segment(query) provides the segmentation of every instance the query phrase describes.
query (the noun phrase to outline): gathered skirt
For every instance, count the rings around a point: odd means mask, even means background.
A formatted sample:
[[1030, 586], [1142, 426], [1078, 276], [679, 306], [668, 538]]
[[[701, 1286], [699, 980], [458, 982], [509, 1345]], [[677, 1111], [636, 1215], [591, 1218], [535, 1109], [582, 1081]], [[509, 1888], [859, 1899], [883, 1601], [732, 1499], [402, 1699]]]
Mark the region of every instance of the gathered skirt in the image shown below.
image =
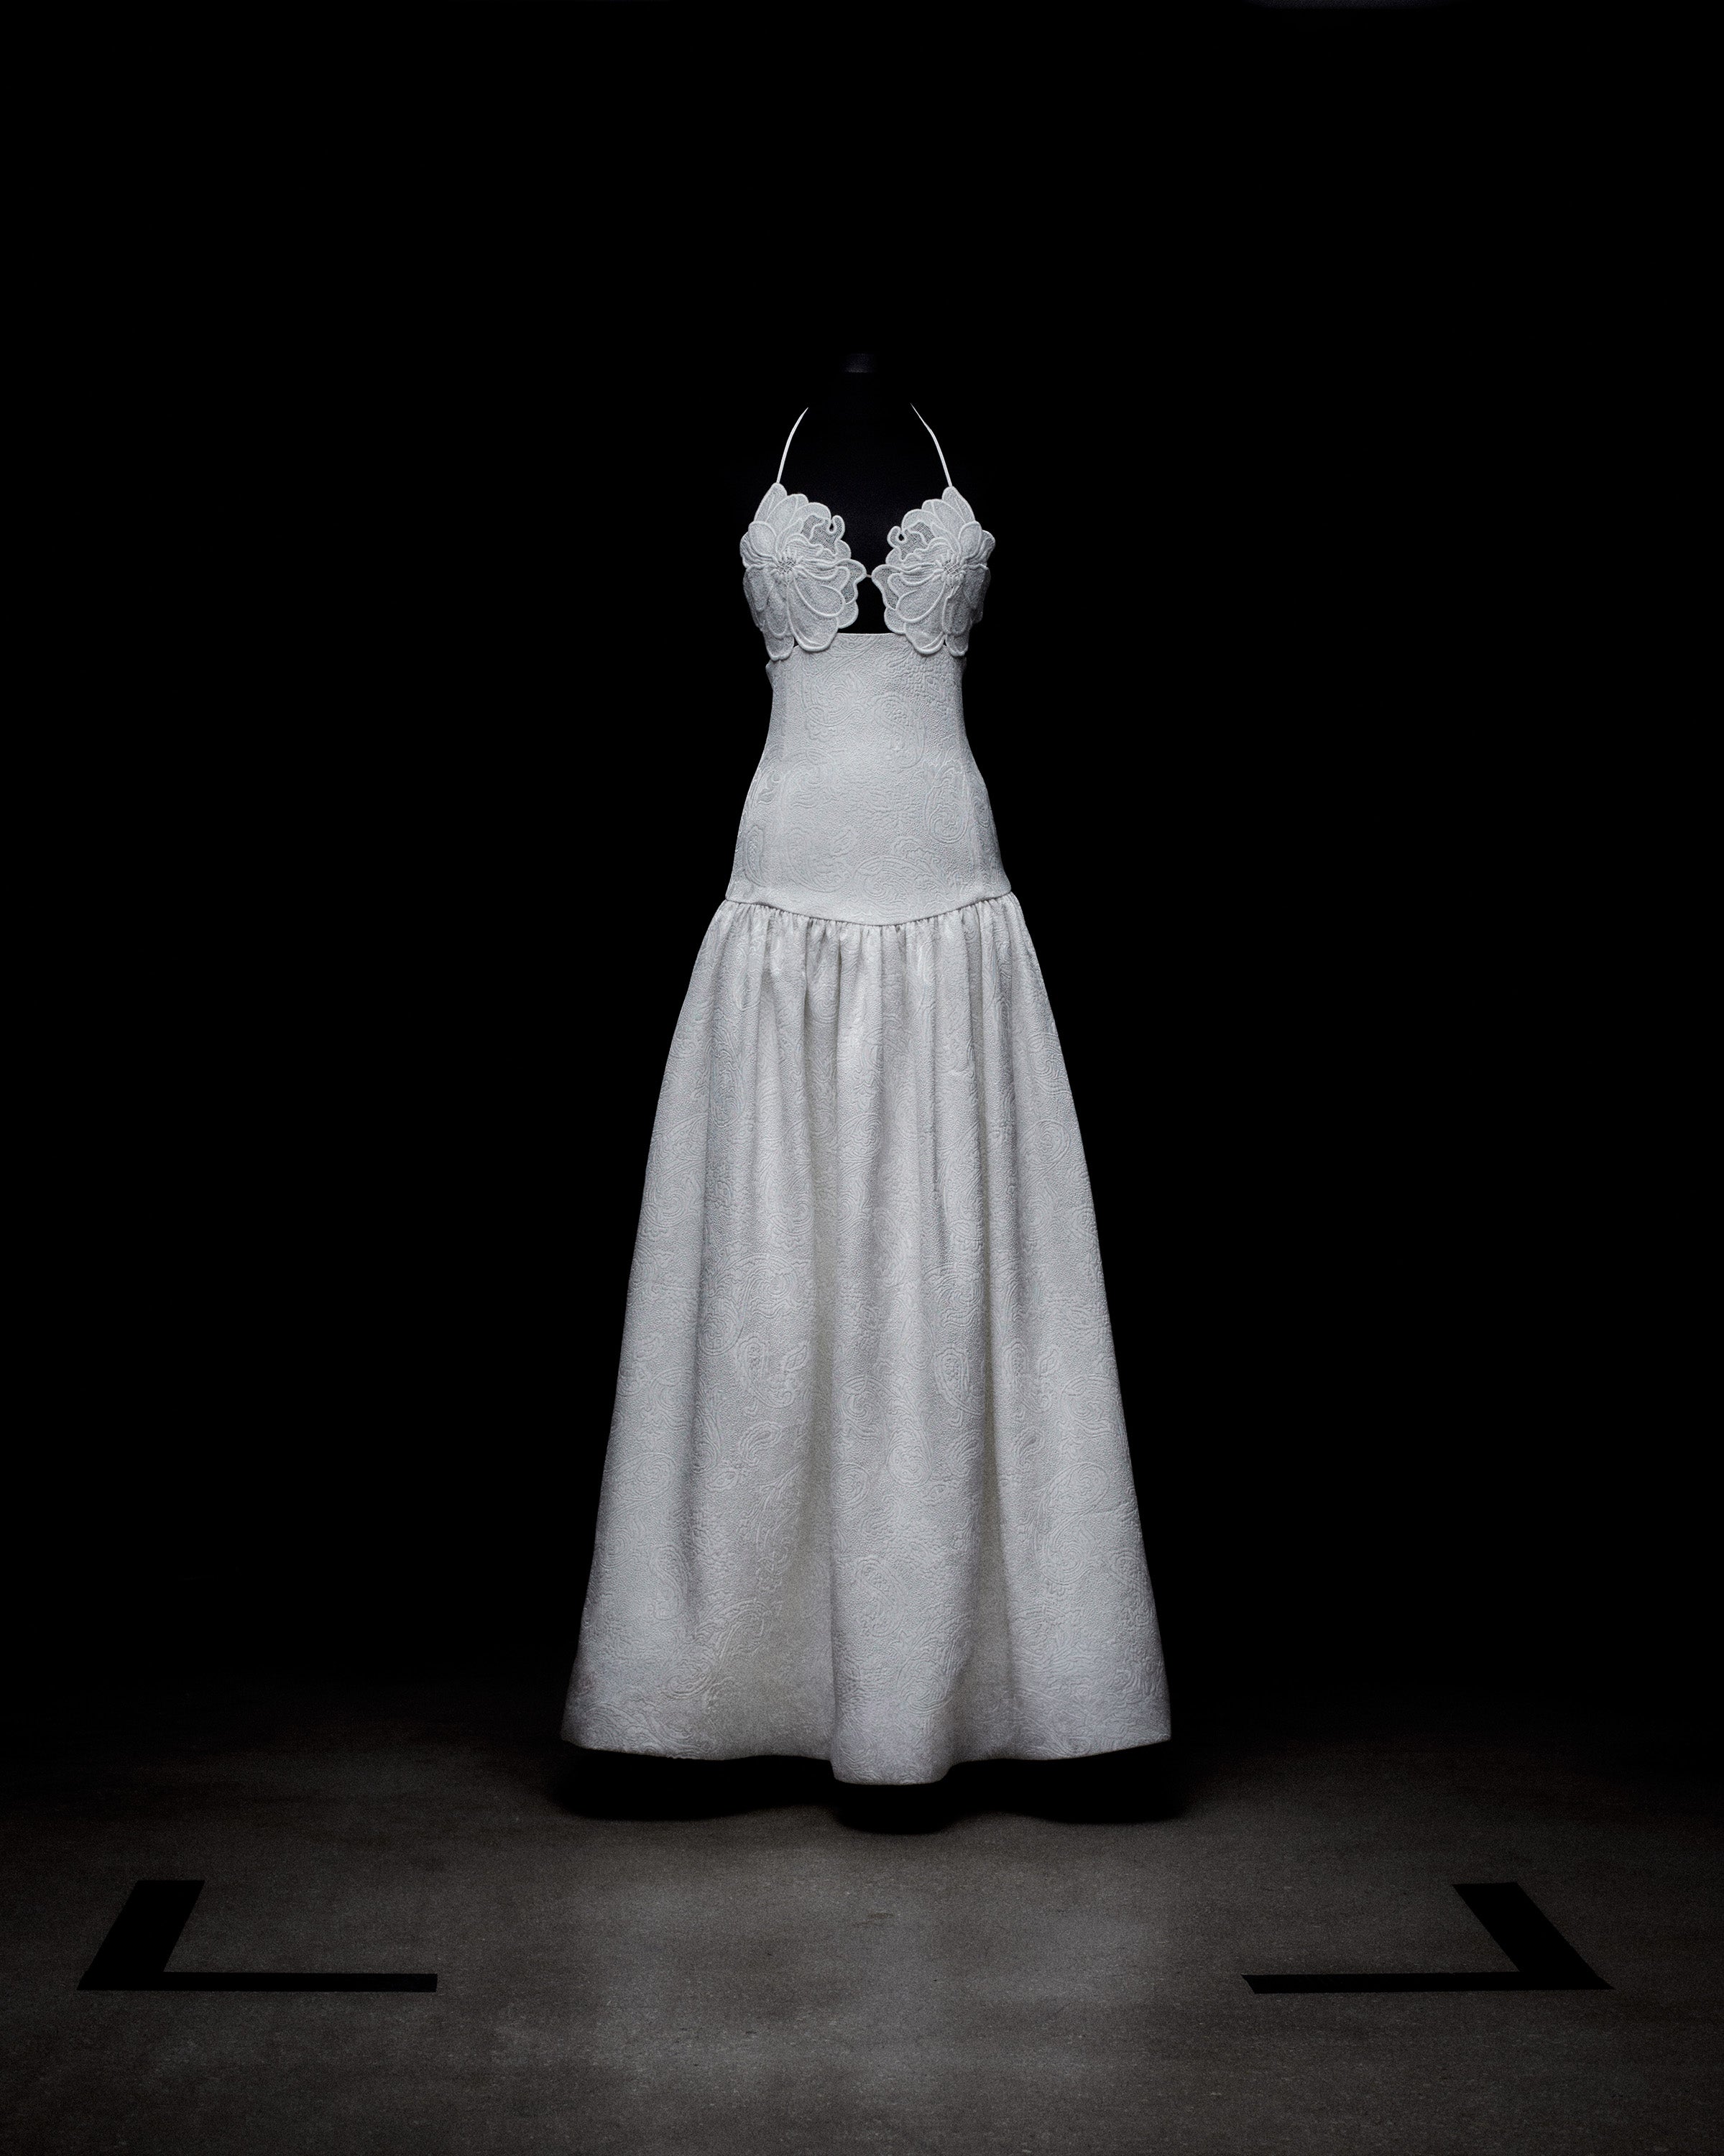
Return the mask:
[[964, 1758], [1074, 1757], [1161, 1741], [1169, 1733], [1162, 1655], [1130, 1465], [1087, 1173], [1052, 1013], [1017, 899], [1009, 894], [921, 919], [879, 926], [815, 918], [749, 901], [721, 903], [700, 951], [668, 1060], [649, 1159], [587, 1595], [562, 1734], [586, 1747], [704, 1759], [774, 1753], [825, 1758], [849, 1783], [929, 1783]]

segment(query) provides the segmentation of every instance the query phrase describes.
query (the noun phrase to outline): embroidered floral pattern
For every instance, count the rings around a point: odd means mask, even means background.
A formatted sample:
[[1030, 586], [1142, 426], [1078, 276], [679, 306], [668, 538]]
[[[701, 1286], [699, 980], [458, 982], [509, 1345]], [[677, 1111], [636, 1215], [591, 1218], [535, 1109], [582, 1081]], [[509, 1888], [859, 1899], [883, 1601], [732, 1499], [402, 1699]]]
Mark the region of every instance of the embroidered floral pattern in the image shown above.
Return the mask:
[[939, 501], [930, 500], [888, 534], [891, 549], [886, 562], [870, 572], [885, 600], [887, 629], [905, 635], [917, 652], [928, 655], [944, 647], [957, 656], [967, 652], [970, 629], [981, 617], [993, 536], [981, 527], [967, 501], [949, 484]]
[[844, 521], [800, 493], [790, 495], [777, 481], [763, 497], [741, 543], [747, 602], [772, 659], [787, 658], [796, 645], [813, 653], [827, 649], [836, 634], [858, 619], [856, 588], [865, 572], [844, 540]]

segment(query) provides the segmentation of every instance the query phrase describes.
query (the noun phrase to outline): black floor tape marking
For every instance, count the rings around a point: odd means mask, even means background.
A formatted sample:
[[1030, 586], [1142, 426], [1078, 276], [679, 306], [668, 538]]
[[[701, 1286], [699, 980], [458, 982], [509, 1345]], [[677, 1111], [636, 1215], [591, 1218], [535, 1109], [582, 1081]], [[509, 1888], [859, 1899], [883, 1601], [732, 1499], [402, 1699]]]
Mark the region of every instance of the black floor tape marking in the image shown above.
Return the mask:
[[434, 1974], [312, 1973], [216, 1971], [167, 1971], [166, 1966], [204, 1882], [201, 1881], [144, 1881], [137, 1883], [79, 1985], [80, 1990], [219, 1991], [364, 1991], [434, 1992], [438, 1984]]
[[1589, 1968], [1516, 1883], [1456, 1885], [1455, 1889], [1516, 1967], [1512, 1971], [1421, 1973], [1416, 1974], [1247, 1975], [1244, 1980], [1257, 1993], [1461, 1991], [1521, 1991], [1537, 1989], [1605, 1989], [1612, 1988]]

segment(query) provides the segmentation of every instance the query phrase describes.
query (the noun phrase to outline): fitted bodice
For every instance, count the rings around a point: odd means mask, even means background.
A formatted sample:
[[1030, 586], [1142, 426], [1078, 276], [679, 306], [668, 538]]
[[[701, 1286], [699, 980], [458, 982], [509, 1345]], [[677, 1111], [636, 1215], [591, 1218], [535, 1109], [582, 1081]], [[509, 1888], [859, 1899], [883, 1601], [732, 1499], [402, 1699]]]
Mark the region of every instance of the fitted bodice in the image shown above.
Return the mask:
[[961, 681], [970, 631], [981, 615], [993, 540], [952, 484], [890, 531], [888, 560], [870, 572], [885, 600], [886, 633], [845, 633], [858, 617], [855, 589], [866, 572], [844, 540], [844, 518], [782, 485], [780, 474], [759, 504], [741, 543], [746, 599], [766, 642], [774, 695], [767, 741], [744, 808], [727, 899], [771, 905], [793, 913], [877, 925], [922, 918], [1008, 894], [988, 794], [965, 735]]
[[875, 924], [919, 918], [1004, 895], [1011, 889], [1002, 865], [987, 792], [965, 736], [961, 684], [964, 660], [947, 647], [924, 654], [901, 633], [834, 634], [818, 653], [793, 643], [787, 656], [769, 662], [773, 697], [767, 740], [744, 808], [727, 898], [772, 905], [795, 913]]

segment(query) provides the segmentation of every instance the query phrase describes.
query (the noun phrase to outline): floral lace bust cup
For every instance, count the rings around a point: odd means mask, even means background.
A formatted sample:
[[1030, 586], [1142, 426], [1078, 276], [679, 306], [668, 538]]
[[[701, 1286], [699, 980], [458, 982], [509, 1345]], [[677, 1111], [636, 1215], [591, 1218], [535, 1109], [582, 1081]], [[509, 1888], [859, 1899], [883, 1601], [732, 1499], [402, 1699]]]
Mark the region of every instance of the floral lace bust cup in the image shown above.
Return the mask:
[[[794, 648], [820, 653], [858, 619], [856, 589], [865, 572], [844, 539], [844, 521], [775, 481], [760, 503], [741, 543], [747, 602], [772, 660], [787, 659]], [[957, 657], [967, 653], [971, 629], [982, 615], [993, 536], [981, 527], [967, 501], [949, 483], [941, 499], [927, 501], [889, 533], [888, 561], [870, 573], [885, 601], [886, 626], [925, 656], [947, 649]]]
[[824, 650], [839, 632], [858, 619], [856, 590], [865, 572], [844, 541], [844, 521], [799, 492], [792, 495], [777, 481], [762, 498], [741, 542], [746, 598], [772, 659], [785, 659], [797, 645], [811, 653]]
[[961, 657], [967, 652], [971, 629], [982, 615], [994, 536], [982, 528], [967, 501], [949, 483], [939, 500], [929, 500], [890, 532], [888, 561], [871, 572], [871, 580], [883, 593], [888, 629], [906, 637], [918, 652], [930, 655], [943, 648]]

